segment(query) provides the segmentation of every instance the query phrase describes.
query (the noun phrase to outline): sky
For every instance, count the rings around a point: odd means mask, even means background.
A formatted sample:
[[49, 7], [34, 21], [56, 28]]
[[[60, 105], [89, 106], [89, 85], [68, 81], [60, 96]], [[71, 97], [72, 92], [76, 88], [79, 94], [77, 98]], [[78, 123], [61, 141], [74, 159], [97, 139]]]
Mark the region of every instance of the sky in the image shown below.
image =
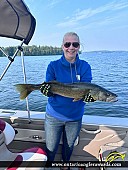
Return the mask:
[[[32, 14], [36, 20], [36, 28], [33, 36], [29, 44], [29, 45], [54, 46], [61, 47], [63, 37], [65, 33], [71, 31], [75, 32], [79, 35], [81, 44], [81, 51], [90, 51], [109, 50], [113, 51], [118, 50], [123, 50], [128, 51], [128, 0], [23, 0], [29, 8]], [[20, 45], [19, 41], [13, 40], [6, 38], [0, 38], [0, 46], [4, 47], [5, 46], [11, 46]]]

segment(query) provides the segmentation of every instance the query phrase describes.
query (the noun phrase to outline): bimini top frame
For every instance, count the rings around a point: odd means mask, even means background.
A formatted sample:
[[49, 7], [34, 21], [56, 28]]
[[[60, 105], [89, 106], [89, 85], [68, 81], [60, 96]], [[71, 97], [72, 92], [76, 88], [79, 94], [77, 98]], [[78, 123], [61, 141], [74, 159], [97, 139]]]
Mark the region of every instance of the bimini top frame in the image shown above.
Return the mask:
[[1, 76], [0, 79], [1, 80], [11, 64], [14, 60], [15, 57], [19, 51], [20, 50], [22, 50], [22, 45], [24, 44], [28, 45], [34, 33], [36, 24], [36, 20], [35, 19], [30, 12], [23, 0], [0, 0], [0, 36], [3, 37], [11, 38], [16, 39], [22, 41], [21, 45], [17, 47], [17, 49], [13, 56], [12, 57], [8, 56], [0, 46], [0, 50], [8, 57], [9, 61], [10, 59], [9, 63], [4, 71]]

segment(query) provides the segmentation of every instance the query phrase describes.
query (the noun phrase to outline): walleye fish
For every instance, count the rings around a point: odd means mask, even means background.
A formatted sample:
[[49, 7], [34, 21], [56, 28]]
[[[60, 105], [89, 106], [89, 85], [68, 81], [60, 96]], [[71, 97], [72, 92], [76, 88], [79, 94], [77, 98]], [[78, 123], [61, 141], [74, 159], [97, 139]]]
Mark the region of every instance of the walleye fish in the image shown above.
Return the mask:
[[92, 83], [82, 82], [73, 83], [69, 84], [69, 83], [66, 84], [55, 81], [51, 81], [49, 82], [44, 82], [41, 84], [17, 84], [15, 85], [18, 92], [20, 92], [20, 99], [22, 100], [26, 98], [32, 91], [36, 90], [40, 90], [41, 86], [44, 84], [49, 84], [50, 86], [50, 92], [54, 93], [52, 94], [57, 94], [65, 97], [72, 98], [73, 98], [73, 101], [77, 101], [84, 98], [87, 95], [91, 95], [96, 102], [96, 100], [108, 102], [113, 102], [117, 101], [116, 96], [117, 98], [117, 95], [106, 89], [98, 85]]

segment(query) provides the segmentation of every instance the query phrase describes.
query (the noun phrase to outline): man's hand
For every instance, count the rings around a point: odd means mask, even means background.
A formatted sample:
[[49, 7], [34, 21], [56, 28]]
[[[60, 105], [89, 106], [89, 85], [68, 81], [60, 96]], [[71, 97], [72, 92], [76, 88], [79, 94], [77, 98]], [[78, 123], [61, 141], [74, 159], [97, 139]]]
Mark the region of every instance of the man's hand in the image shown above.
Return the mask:
[[85, 95], [83, 101], [86, 102], [92, 102], [96, 101], [90, 94], [86, 94], [88, 95]]
[[41, 91], [41, 93], [44, 93], [42, 94], [48, 97], [55, 95], [50, 91], [51, 86], [49, 84], [45, 83], [44, 82], [40, 89]]

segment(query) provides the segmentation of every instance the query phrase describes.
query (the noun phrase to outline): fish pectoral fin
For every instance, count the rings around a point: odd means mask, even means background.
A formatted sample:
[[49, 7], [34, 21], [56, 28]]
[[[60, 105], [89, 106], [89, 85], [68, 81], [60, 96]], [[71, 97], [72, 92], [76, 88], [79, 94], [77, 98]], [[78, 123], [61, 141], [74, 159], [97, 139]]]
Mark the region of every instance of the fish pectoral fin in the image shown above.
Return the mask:
[[74, 102], [81, 100], [83, 98], [74, 98], [73, 101]]

